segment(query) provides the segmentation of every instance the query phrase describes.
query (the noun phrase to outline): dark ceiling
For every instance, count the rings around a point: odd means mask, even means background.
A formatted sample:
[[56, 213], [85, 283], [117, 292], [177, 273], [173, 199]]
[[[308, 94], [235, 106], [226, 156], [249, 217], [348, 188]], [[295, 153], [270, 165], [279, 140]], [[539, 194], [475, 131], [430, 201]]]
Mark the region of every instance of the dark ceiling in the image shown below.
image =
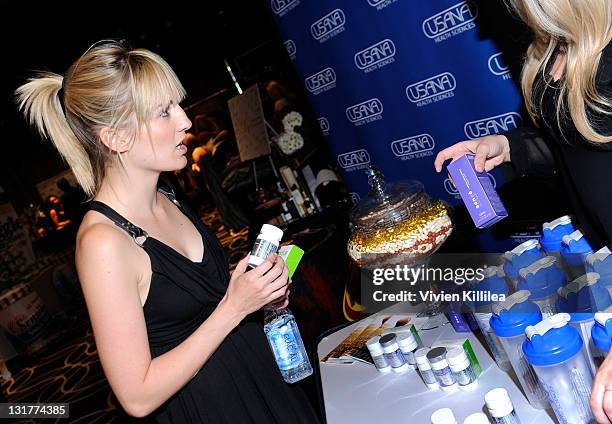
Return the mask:
[[233, 88], [223, 60], [230, 60], [266, 42], [278, 43], [276, 29], [263, 0], [184, 1], [180, 0], [162, 2], [120, 1], [113, 0], [87, 3], [6, 1], [0, 0], [0, 35], [3, 46], [1, 89], [2, 111], [0, 118], [0, 131], [3, 149], [0, 155], [0, 184], [10, 192], [25, 191], [33, 195], [32, 187], [35, 183], [51, 176], [64, 169], [56, 153], [31, 130], [17, 112], [13, 99], [14, 89], [36, 70], [49, 70], [60, 74], [92, 44], [100, 39], [121, 38], [128, 39], [134, 47], [148, 48], [164, 57], [174, 69], [188, 91], [186, 106], [223, 88]]

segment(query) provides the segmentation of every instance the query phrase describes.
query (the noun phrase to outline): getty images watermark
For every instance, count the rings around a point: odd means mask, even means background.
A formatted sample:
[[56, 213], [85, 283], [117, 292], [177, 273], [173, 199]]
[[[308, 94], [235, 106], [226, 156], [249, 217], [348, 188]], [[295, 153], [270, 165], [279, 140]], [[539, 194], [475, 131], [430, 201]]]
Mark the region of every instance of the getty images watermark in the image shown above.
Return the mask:
[[405, 304], [407, 311], [421, 303], [439, 303], [442, 310], [456, 310], [471, 306], [479, 302], [504, 302], [506, 295], [476, 288], [477, 285], [490, 276], [493, 269], [501, 269], [501, 255], [465, 254], [435, 254], [425, 260], [418, 260], [408, 255], [399, 254], [395, 255], [364, 255], [361, 273], [361, 303], [371, 310], [379, 310], [397, 303]]

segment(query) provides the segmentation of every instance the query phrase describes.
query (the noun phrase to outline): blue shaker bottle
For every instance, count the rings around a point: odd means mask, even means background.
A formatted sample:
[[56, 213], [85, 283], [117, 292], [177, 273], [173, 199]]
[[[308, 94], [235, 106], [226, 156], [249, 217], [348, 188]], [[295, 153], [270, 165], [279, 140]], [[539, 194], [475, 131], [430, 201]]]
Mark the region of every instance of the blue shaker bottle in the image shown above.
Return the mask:
[[556, 311], [556, 303], [558, 296], [558, 291], [563, 285], [565, 281], [565, 276], [562, 270], [556, 264], [558, 258], [551, 256], [546, 256], [519, 271], [519, 281], [517, 285], [517, 290], [528, 290], [531, 294], [530, 300], [538, 305], [544, 318], [553, 315]]
[[517, 376], [523, 390], [528, 400], [533, 407], [539, 409], [545, 409], [549, 407], [547, 395], [538, 382], [536, 374], [524, 357], [522, 349], [522, 345], [525, 339], [525, 330], [528, 326], [536, 324], [541, 321], [542, 316], [539, 307], [534, 303], [528, 300], [531, 295], [529, 291], [521, 290], [507, 297], [505, 301], [494, 305], [490, 325], [499, 339]]
[[548, 394], [550, 403], [560, 423], [585, 424], [590, 424], [595, 421], [589, 403], [593, 379], [586, 359], [582, 353], [583, 340], [577, 330], [569, 325], [570, 317], [568, 313], [560, 313], [552, 316], [533, 326], [529, 326], [524, 330], [527, 337], [522, 348], [526, 358], [533, 367], [542, 386]]

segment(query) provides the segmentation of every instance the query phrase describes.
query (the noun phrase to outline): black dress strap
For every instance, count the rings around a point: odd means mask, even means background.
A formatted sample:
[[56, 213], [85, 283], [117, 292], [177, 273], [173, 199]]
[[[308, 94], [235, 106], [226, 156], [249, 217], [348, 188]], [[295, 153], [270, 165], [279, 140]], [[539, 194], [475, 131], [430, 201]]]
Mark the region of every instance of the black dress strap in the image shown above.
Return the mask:
[[144, 242], [148, 236], [147, 232], [133, 224], [105, 203], [95, 200], [88, 203], [87, 208], [98, 212], [104, 215], [112, 221], [117, 226], [124, 230], [134, 239], [135, 243], [142, 247]]

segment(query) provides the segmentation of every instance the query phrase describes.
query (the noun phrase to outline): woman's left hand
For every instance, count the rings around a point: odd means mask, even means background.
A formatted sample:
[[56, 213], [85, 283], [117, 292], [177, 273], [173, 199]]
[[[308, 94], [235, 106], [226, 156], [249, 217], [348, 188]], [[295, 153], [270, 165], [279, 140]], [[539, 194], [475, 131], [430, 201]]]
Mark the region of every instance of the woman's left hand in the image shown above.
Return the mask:
[[612, 353], [609, 353], [599, 368], [595, 377], [593, 384], [590, 405], [596, 419], [599, 424], [608, 424], [612, 423]]

